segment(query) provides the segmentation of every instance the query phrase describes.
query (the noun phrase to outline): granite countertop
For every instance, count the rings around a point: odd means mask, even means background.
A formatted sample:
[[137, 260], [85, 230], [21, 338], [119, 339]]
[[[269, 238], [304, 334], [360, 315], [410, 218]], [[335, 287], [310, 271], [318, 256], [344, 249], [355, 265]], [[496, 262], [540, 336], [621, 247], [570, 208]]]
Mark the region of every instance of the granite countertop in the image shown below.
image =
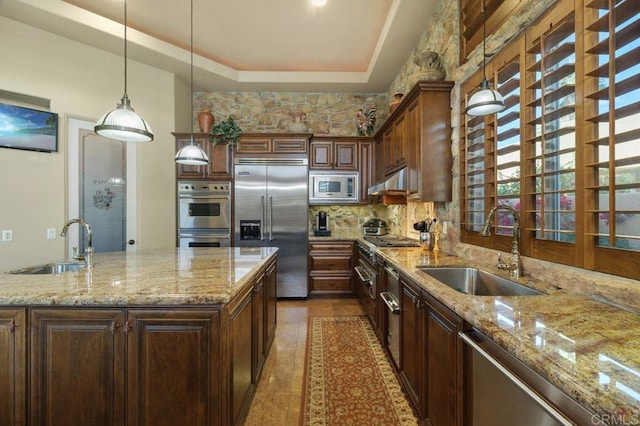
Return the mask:
[[[472, 266], [487, 270], [486, 266], [453, 256], [424, 255], [418, 248], [378, 248], [377, 253], [401, 273], [417, 283], [426, 291], [442, 302], [474, 327], [486, 335], [566, 393], [594, 414], [594, 424], [607, 424], [611, 421], [619, 421], [614, 424], [637, 424], [640, 420], [640, 316], [526, 277], [520, 278], [518, 282], [548, 293], [541, 296], [512, 296], [508, 297], [474, 296], [461, 293], [439, 282], [419, 270], [415, 266]], [[493, 273], [507, 277], [505, 273], [496, 269]]]
[[278, 248], [246, 248], [232, 247], [228, 248], [187, 248], [96, 254], [94, 258], [95, 269], [88, 271], [84, 270], [54, 275], [24, 275], [0, 273], [0, 305], [160, 305], [221, 304], [228, 303], [255, 275], [262, 265], [276, 256]]

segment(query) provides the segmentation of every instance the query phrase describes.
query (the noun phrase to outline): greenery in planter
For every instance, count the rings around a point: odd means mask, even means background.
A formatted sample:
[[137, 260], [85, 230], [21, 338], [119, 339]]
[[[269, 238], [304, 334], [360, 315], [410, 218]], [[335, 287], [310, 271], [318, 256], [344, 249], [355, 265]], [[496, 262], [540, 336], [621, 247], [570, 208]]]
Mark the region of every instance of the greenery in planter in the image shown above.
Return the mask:
[[236, 143], [239, 138], [241, 131], [242, 131], [233, 118], [234, 117], [229, 116], [226, 120], [216, 123], [211, 127], [210, 134], [212, 134], [211, 143], [215, 145], [222, 143], [228, 143], [231, 147]]

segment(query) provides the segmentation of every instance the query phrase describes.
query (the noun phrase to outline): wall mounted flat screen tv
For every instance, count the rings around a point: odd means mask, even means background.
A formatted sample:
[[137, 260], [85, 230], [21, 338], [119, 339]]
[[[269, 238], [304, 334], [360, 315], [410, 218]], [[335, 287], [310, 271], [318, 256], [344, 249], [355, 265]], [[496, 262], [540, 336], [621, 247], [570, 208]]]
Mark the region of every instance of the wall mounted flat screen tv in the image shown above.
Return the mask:
[[38, 110], [2, 103], [0, 103], [0, 147], [47, 152], [55, 152], [58, 148], [58, 115], [51, 112]]

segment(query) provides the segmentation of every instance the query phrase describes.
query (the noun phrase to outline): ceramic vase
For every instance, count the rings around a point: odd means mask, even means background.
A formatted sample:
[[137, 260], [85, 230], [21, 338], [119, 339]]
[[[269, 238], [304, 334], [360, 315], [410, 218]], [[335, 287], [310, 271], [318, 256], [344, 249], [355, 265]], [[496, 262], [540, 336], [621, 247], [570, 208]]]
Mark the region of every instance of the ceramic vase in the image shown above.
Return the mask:
[[295, 112], [291, 114], [294, 120], [293, 123], [289, 127], [289, 132], [300, 133], [307, 133], [308, 129], [306, 125], [303, 121], [306, 117], [306, 114], [303, 112]]
[[197, 116], [200, 131], [205, 133], [209, 133], [214, 122], [214, 116], [209, 109], [203, 109]]
[[403, 97], [403, 93], [395, 93], [394, 97], [390, 103], [389, 104], [389, 112], [391, 113], [397, 109], [401, 102]]

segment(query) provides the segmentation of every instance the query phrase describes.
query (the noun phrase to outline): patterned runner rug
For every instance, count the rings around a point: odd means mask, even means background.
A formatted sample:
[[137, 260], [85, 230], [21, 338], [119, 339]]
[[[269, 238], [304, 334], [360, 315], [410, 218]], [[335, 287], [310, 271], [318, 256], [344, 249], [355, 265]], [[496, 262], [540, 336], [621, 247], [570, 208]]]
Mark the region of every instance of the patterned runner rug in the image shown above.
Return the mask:
[[418, 425], [417, 420], [411, 406], [403, 392], [392, 366], [377, 338], [373, 329], [365, 316], [339, 316], [335, 317], [310, 317], [306, 359], [305, 389], [303, 395], [303, 409], [301, 415], [301, 424], [307, 426], [331, 425], [335, 426], [356, 425]]

